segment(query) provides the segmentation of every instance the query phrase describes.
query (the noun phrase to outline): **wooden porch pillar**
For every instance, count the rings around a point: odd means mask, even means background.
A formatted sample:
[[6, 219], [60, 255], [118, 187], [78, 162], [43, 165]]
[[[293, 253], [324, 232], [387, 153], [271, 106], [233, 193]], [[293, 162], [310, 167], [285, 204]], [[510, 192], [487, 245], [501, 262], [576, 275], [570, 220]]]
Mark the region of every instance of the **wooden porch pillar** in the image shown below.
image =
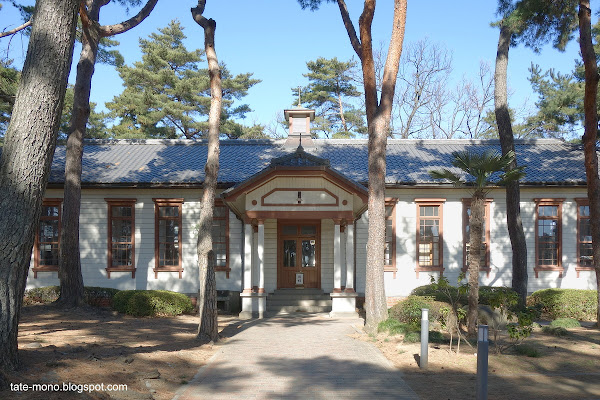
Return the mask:
[[258, 289], [258, 293], [265, 293], [265, 270], [264, 249], [265, 243], [264, 220], [258, 219], [258, 244], [257, 259], [259, 279]]
[[354, 224], [350, 220], [345, 228], [346, 230], [346, 281], [345, 292], [354, 293], [355, 291], [353, 286], [354, 282]]
[[252, 293], [252, 270], [253, 238], [253, 228], [251, 223], [249, 220], [244, 222], [244, 274], [243, 276], [244, 280], [243, 293]]
[[334, 267], [334, 286], [333, 293], [341, 293], [341, 238], [340, 229], [341, 219], [334, 219]]

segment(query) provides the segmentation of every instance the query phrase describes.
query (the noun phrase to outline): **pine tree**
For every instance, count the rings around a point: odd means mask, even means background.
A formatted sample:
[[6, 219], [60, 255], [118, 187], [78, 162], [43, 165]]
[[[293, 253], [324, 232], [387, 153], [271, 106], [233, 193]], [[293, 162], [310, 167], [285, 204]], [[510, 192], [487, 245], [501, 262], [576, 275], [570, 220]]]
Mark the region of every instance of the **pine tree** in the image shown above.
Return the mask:
[[[364, 112], [354, 107], [349, 101], [358, 99], [361, 94], [352, 82], [353, 70], [358, 64], [353, 61], [343, 62], [336, 58], [328, 59], [320, 57], [316, 60], [307, 62], [308, 73], [302, 75], [309, 79], [309, 85], [304, 88], [301, 98], [303, 104], [316, 110], [315, 126], [314, 131], [321, 131], [327, 137], [341, 138], [348, 137], [352, 138], [358, 133], [366, 133], [366, 127], [364, 121]], [[298, 89], [292, 88], [293, 93]]]
[[[201, 68], [203, 51], [199, 49], [188, 51], [183, 43], [186, 38], [179, 22], [173, 20], [167, 27], [160, 29], [158, 33], [153, 33], [146, 39], [140, 39], [140, 46], [142, 53], [142, 61], [137, 62], [132, 66], [123, 66], [118, 68], [119, 73], [124, 82], [125, 90], [106, 105], [111, 112], [112, 117], [120, 120], [112, 129], [112, 135], [117, 138], [191, 138], [206, 137], [208, 130], [208, 124], [205, 120], [210, 108], [210, 84], [208, 70]], [[232, 118], [243, 118], [250, 109], [246, 104], [235, 106], [234, 101], [240, 99], [246, 95], [249, 88], [260, 81], [252, 78], [252, 73], [245, 73], [234, 76], [222, 63], [221, 72], [223, 83], [223, 108], [221, 112], [221, 121], [232, 121], [224, 125], [220, 133], [233, 138], [240, 131], [233, 122]]]
[[[563, 74], [551, 68], [543, 72], [539, 65], [531, 65], [529, 79], [533, 90], [538, 96], [537, 106], [539, 111], [527, 120], [527, 124], [541, 137], [558, 137], [562, 138], [575, 135], [575, 130], [584, 122], [584, 88], [585, 84], [584, 67], [581, 61], [576, 60], [574, 69], [571, 73]], [[594, 47], [596, 54], [600, 53], [600, 20], [593, 27], [591, 32], [594, 39]]]

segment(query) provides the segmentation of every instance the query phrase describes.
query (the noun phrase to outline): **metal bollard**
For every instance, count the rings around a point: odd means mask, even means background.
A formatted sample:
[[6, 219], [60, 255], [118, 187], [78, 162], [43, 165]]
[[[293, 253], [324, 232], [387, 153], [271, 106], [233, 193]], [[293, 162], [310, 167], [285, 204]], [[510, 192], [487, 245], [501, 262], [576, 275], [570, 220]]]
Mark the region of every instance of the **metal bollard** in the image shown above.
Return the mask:
[[488, 374], [488, 355], [489, 351], [488, 332], [488, 325], [479, 325], [478, 330], [477, 359], [477, 376], [476, 399], [479, 400], [487, 400]]
[[422, 307], [421, 322], [421, 347], [420, 364], [420, 368], [425, 369], [428, 367], [428, 336], [429, 330], [428, 309]]

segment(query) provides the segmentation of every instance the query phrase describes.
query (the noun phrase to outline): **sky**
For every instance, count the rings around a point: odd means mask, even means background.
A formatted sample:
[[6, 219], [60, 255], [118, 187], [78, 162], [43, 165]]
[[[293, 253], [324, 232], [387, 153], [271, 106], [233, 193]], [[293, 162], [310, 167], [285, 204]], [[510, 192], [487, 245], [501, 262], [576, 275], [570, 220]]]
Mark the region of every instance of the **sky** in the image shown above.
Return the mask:
[[[326, 3], [317, 11], [302, 10], [296, 0], [208, 0], [204, 15], [217, 21], [216, 50], [220, 62], [226, 63], [232, 74], [251, 72], [262, 82], [254, 86], [243, 100], [253, 110], [243, 122], [247, 125], [272, 123], [285, 108], [290, 108], [295, 102], [291, 89], [308, 83], [302, 75], [307, 72], [306, 62], [321, 57], [348, 60], [355, 55], [351, 46], [336, 4]], [[453, 55], [452, 85], [463, 78], [476, 79], [481, 61], [489, 63], [493, 70], [499, 29], [489, 25], [495, 20], [496, 1], [455, 0], [409, 1], [404, 46], [425, 38], [446, 48]], [[566, 74], [573, 69], [575, 59], [579, 58], [577, 42], [573, 41], [563, 54], [547, 45], [539, 55], [521, 45], [510, 50], [509, 71], [510, 106], [519, 109], [533, 107], [536, 100], [528, 80], [530, 63], [538, 64], [545, 70], [551, 67]], [[160, 0], [152, 13], [140, 26], [114, 38], [121, 43], [119, 49], [128, 65], [140, 59], [139, 38], [144, 38], [176, 19], [181, 23], [187, 36], [186, 45], [188, 49], [203, 48], [203, 29], [192, 20], [190, 10], [198, 2], [179, 0]], [[122, 82], [113, 66], [97, 65], [92, 85], [91, 100], [103, 110], [103, 104], [122, 92]], [[373, 27], [373, 42], [387, 47], [392, 26], [393, 0], [378, 0]], [[25, 58], [27, 44], [25, 35], [17, 35], [12, 38], [0, 39], [0, 57], [10, 57], [18, 67]], [[137, 13], [140, 7], [133, 8], [128, 12], [113, 1], [102, 9], [99, 21], [104, 25], [119, 22]], [[0, 12], [0, 30], [10, 29], [22, 23], [18, 13], [5, 1]], [[357, 29], [362, 2], [356, 0], [347, 0], [349, 11]], [[70, 82], [75, 80], [75, 67], [81, 49], [76, 47]], [[21, 1], [32, 5], [35, 1]]]

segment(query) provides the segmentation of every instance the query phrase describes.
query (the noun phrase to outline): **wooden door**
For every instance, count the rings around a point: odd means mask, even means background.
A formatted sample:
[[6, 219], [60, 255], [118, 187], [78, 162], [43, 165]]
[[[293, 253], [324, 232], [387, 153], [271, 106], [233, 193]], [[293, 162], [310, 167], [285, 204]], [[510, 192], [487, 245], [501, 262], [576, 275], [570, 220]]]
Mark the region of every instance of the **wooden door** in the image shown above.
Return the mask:
[[278, 288], [320, 288], [320, 221], [305, 222], [294, 222], [280, 221], [278, 225]]

